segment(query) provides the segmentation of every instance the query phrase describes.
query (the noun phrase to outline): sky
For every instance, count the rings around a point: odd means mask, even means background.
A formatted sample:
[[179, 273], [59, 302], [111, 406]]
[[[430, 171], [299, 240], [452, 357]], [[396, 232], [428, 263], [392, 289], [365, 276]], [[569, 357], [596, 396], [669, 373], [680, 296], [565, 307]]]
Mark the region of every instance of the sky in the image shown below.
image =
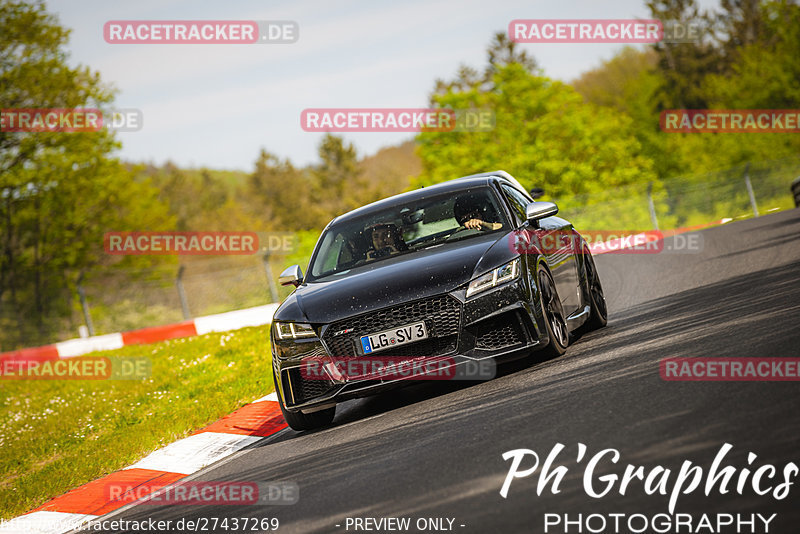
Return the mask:
[[[543, 0], [239, 0], [232, 2], [197, 0], [48, 0], [47, 9], [58, 16], [60, 23], [72, 30], [68, 47], [71, 64], [82, 64], [100, 72], [102, 80], [118, 90], [113, 107], [141, 109], [143, 126], [139, 131], [117, 133], [123, 146], [118, 155], [125, 160], [161, 164], [169, 160], [181, 166], [251, 171], [262, 148], [299, 166], [317, 163], [317, 147], [324, 134], [303, 131], [300, 124], [301, 111], [308, 108], [425, 108], [436, 79], [452, 79], [462, 63], [482, 70], [486, 63], [486, 50], [495, 32], [505, 31], [513, 19], [609, 19], [650, 18], [643, 0]], [[108, 44], [103, 37], [103, 26], [109, 20], [213, 20], [296, 21], [300, 38], [292, 44]], [[525, 44], [520, 46], [535, 58], [546, 76], [568, 82], [612, 57], [624, 44]], [[413, 133], [340, 133], [363, 157], [411, 138]], [[702, 8], [717, 7], [717, 0], [700, 0]]]

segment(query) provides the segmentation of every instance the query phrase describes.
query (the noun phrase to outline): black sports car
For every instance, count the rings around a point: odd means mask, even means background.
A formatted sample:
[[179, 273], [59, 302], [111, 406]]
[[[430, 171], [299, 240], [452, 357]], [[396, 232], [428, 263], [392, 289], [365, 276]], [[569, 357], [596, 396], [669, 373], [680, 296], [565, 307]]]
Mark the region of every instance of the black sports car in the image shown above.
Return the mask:
[[[564, 353], [573, 330], [605, 326], [607, 313], [602, 287], [589, 249], [568, 221], [555, 216], [559, 208], [552, 202], [535, 202], [519, 182], [503, 170], [465, 177], [384, 199], [335, 218], [325, 228], [316, 245], [305, 277], [297, 264], [280, 274], [280, 283], [297, 287], [275, 312], [271, 334], [274, 377], [281, 408], [289, 425], [298, 431], [331, 424], [338, 401], [374, 394], [413, 378], [424, 378], [477, 362], [524, 356], [541, 349], [553, 357]], [[399, 372], [405, 361], [414, 362], [414, 372]]]

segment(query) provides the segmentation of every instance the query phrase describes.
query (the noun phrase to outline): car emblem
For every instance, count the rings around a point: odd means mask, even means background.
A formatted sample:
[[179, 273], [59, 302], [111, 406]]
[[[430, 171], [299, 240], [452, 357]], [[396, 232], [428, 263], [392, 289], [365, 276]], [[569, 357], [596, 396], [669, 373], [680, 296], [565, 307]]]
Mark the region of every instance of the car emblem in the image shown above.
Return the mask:
[[355, 329], [351, 328], [348, 328], [350, 329], [346, 329], [338, 331], [333, 333], [333, 337], [334, 337], [352, 332]]

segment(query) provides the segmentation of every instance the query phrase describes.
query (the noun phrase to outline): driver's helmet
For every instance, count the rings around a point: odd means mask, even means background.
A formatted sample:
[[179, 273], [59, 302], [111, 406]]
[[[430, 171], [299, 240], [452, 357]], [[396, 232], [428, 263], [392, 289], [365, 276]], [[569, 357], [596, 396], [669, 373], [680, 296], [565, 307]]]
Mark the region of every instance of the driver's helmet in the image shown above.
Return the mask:
[[463, 226], [465, 222], [471, 219], [479, 219], [488, 222], [494, 222], [493, 211], [488, 204], [485, 194], [472, 193], [459, 197], [455, 202], [453, 207], [454, 217], [459, 224]]

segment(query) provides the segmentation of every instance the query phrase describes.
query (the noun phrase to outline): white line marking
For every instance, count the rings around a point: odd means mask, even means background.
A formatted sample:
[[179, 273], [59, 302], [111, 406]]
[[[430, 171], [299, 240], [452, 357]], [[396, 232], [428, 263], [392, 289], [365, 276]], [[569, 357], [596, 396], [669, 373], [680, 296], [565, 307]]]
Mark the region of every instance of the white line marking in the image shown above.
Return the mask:
[[233, 330], [251, 326], [258, 326], [271, 323], [274, 313], [280, 305], [276, 303], [245, 309], [239, 310], [203, 317], [198, 317], [194, 319], [195, 328], [198, 335], [202, 335], [212, 332], [221, 332]]
[[204, 432], [182, 439], [152, 453], [145, 458], [125, 469], [139, 468], [186, 474], [191, 474], [261, 439], [262, 437], [213, 432]]

